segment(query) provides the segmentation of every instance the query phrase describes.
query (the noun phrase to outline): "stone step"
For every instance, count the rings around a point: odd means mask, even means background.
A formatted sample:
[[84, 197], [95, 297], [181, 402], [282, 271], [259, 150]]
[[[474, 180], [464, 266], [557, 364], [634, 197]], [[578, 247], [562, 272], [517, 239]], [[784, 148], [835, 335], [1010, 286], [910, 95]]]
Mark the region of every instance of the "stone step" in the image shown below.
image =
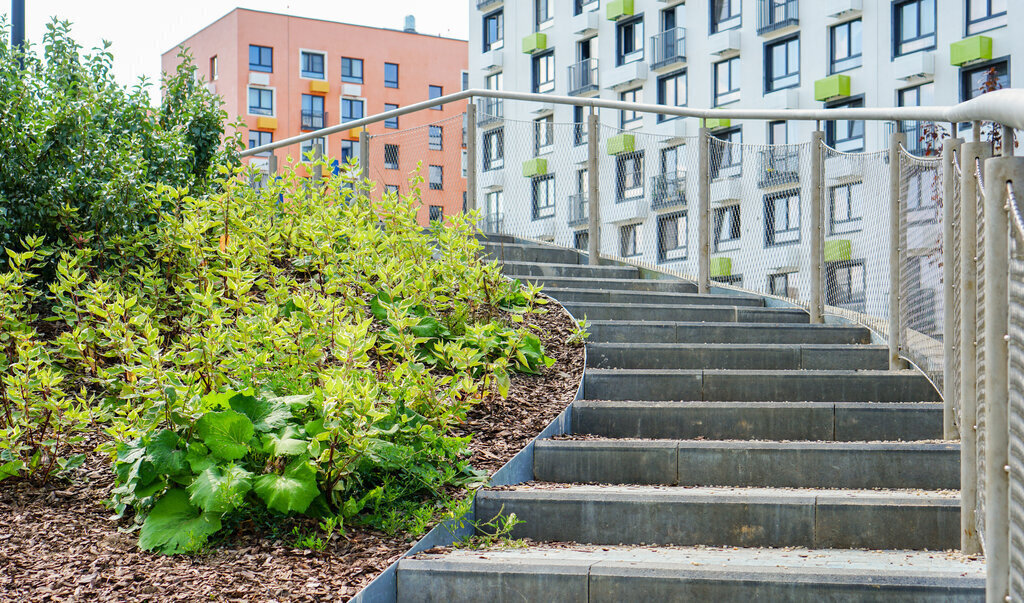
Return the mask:
[[519, 262], [534, 262], [564, 264], [581, 264], [579, 252], [571, 249], [534, 244], [512, 243], [484, 243], [483, 256], [500, 262], [508, 261]]
[[587, 367], [614, 369], [754, 369], [763, 370], [774, 369], [785, 370], [810, 369], [885, 370], [888, 366], [888, 346], [816, 344], [684, 344], [639, 343], [589, 343], [587, 347]]
[[493, 244], [498, 243], [514, 244], [521, 241], [510, 235], [490, 233], [479, 233], [474, 236], [480, 242], [485, 244], [489, 243]]
[[656, 305], [710, 305], [764, 307], [763, 299], [756, 297], [713, 295], [691, 293], [626, 291], [601, 289], [573, 289], [562, 288], [547, 290], [547, 294], [561, 302], [581, 303], [601, 303], [621, 305], [651, 304]]
[[629, 266], [592, 266], [584, 264], [559, 264], [528, 262], [506, 261], [501, 266], [503, 273], [509, 276], [523, 280], [527, 277], [555, 277], [586, 278], [635, 279], [639, 277], [639, 269]]
[[766, 488], [696, 488], [641, 486], [564, 486], [533, 483], [509, 488], [479, 491], [474, 499], [477, 519], [513, 514], [524, 522], [514, 527], [510, 536], [541, 541], [568, 541], [591, 544], [670, 545], [686, 546], [701, 545], [751, 547], [871, 548], [884, 549], [943, 550], [960, 546], [960, 501], [957, 493], [934, 491], [788, 489]]
[[576, 317], [585, 317], [589, 320], [621, 320], [628, 321], [663, 320], [693, 322], [743, 322], [808, 323], [809, 315], [801, 309], [751, 307], [733, 305], [729, 306], [704, 305], [632, 304], [627, 306], [617, 303], [592, 303], [562, 302], [564, 306]]
[[457, 550], [441, 554], [423, 554], [400, 561], [397, 574], [397, 600], [405, 602], [474, 603], [481, 601], [556, 601], [568, 603], [640, 601], [761, 601], [796, 603], [851, 601], [878, 603], [969, 603], [985, 601], [985, 562], [956, 555], [913, 551], [729, 548], [709, 547], [665, 548], [592, 547], [574, 544], [557, 546], [535, 546], [525, 549]]
[[662, 292], [693, 293], [697, 292], [696, 284], [687, 281], [671, 279], [655, 280], [651, 279], [631, 278], [620, 279], [614, 278], [583, 278], [561, 277], [522, 277], [520, 280], [542, 285], [548, 289], [547, 293], [554, 295], [550, 289], [560, 289], [564, 288], [587, 289], [599, 288], [629, 291], [653, 291]]
[[841, 442], [885, 440], [912, 441], [938, 439], [942, 437], [943, 408], [941, 403], [901, 403], [858, 402], [850, 403], [816, 402], [729, 401], [703, 402], [579, 400], [573, 403], [572, 426], [575, 433], [614, 438], [645, 438], [739, 440], [795, 440]]
[[588, 344], [597, 342], [670, 343], [739, 343], [762, 344], [777, 343], [806, 344], [870, 344], [870, 332], [865, 327], [830, 325], [787, 323], [688, 322], [604, 320], [590, 321]]
[[758, 370], [676, 370], [634, 369], [588, 369], [584, 376], [584, 396], [588, 399], [604, 400], [757, 401], [894, 402], [921, 402], [940, 401], [939, 395], [923, 375], [911, 370], [891, 371], [804, 370], [794, 371]]
[[548, 440], [536, 441], [534, 451], [534, 477], [543, 482], [704, 486], [836, 488], [861, 489], [886, 488], [958, 489], [960, 484], [959, 445], [952, 442], [936, 443], [880, 442], [865, 443], [748, 441], [668, 440]]

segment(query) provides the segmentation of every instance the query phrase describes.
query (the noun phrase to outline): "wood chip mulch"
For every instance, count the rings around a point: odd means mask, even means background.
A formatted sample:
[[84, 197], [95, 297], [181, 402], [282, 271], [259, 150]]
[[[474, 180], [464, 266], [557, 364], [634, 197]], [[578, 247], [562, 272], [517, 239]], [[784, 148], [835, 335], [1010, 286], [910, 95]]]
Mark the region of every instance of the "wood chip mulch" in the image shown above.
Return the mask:
[[[70, 481], [36, 489], [23, 483], [0, 483], [0, 601], [71, 601], [346, 601], [409, 549], [418, 537], [403, 535], [389, 536], [370, 529], [346, 527], [345, 536], [335, 536], [324, 552], [293, 548], [284, 539], [270, 537], [244, 525], [226, 540], [200, 555], [168, 557], [138, 550], [135, 535], [120, 532], [130, 522], [115, 520], [103, 501], [109, 497], [114, 478], [105, 458], [92, 453]], [[493, 473], [518, 452], [573, 400], [583, 371], [583, 348], [565, 345], [574, 327], [569, 314], [553, 303], [546, 314], [529, 315], [526, 322], [539, 325], [546, 353], [558, 361], [541, 376], [514, 375], [508, 400], [473, 409], [463, 431], [473, 434], [471, 464]]]

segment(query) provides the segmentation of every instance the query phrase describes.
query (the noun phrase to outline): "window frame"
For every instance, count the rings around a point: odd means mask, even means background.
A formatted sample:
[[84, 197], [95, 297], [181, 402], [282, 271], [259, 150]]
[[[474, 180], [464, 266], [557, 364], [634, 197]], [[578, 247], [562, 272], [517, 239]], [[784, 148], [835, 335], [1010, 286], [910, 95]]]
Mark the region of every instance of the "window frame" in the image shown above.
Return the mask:
[[[742, 27], [742, 0], [709, 0], [709, 33], [710, 35]], [[728, 9], [729, 16], [723, 20], [719, 20], [715, 8], [715, 4], [719, 1], [728, 4]], [[731, 22], [735, 19], [735, 23]]]
[[[555, 91], [555, 86], [556, 70], [554, 49], [549, 50], [533, 55], [531, 62], [532, 82], [532, 92], [537, 93], [546, 93]], [[545, 80], [540, 80], [542, 69], [549, 78]]]
[[[400, 86], [400, 67], [398, 63], [384, 62], [384, 87], [389, 88], [398, 89]], [[394, 75], [394, 79], [389, 79], [389, 67], [393, 67]]]
[[[249, 129], [248, 134], [248, 149], [251, 149], [273, 143], [273, 132], [264, 131], [253, 129]], [[257, 154], [257, 156], [269, 156], [270, 152], [268, 151]], [[254, 141], [254, 133], [256, 139]], [[264, 134], [266, 139], [264, 142]]]
[[[742, 238], [742, 215], [741, 206], [739, 202], [715, 208], [712, 220], [713, 248], [715, 252], [731, 251], [739, 249]], [[730, 236], [724, 239], [721, 237], [723, 227], [726, 223], [725, 216], [728, 213], [732, 213], [735, 217], [728, 222], [730, 226]]]
[[443, 208], [445, 206], [441, 205], [432, 204], [428, 206], [428, 223], [439, 222], [443, 222], [444, 218]]
[[[276, 99], [276, 88], [259, 87], [251, 85], [247, 87], [247, 116], [259, 116], [276, 117], [276, 110], [277, 106]], [[255, 106], [251, 102], [251, 93], [254, 91], [260, 92], [259, 97], [260, 104]], [[263, 98], [263, 93], [267, 93], [270, 99], [270, 108], [264, 113]], [[256, 109], [254, 112], [254, 106]]]
[[[428, 100], [432, 100], [444, 96], [443, 86], [436, 85], [432, 84], [428, 84]], [[431, 106], [431, 110], [443, 110], [443, 105], [436, 105], [432, 107]]]
[[[633, 257], [640, 255], [640, 247], [639, 245], [641, 222], [635, 222], [619, 226], [619, 256], [624, 258]], [[628, 237], [625, 235], [629, 233]]]
[[548, 114], [534, 120], [534, 135], [533, 139], [534, 143], [534, 157], [550, 153], [554, 150], [555, 138], [554, 114]]
[[[688, 234], [689, 228], [688, 213], [686, 209], [658, 215], [656, 221], [657, 251], [657, 259], [658, 263], [681, 261], [688, 259]], [[676, 246], [671, 248], [665, 247], [664, 224], [671, 220], [676, 221], [675, 231], [676, 237]], [[682, 236], [680, 237], [678, 220], [682, 219]], [[669, 257], [672, 251], [683, 253], [676, 257]]]
[[[363, 84], [365, 75], [365, 67], [363, 58], [347, 57], [342, 56], [341, 59], [341, 82], [348, 83]], [[358, 76], [354, 74], [358, 63]], [[348, 75], [346, 75], [346, 64], [348, 68]]]
[[443, 150], [443, 126], [435, 125], [429, 125], [427, 130], [428, 136], [428, 150]]
[[[657, 104], [679, 107], [683, 107], [687, 106], [688, 100], [688, 74], [687, 69], [683, 69], [661, 76], [657, 80]], [[675, 100], [674, 104], [668, 105], [668, 89], [667, 85], [669, 81], [675, 82], [675, 90], [674, 92]], [[674, 120], [679, 118], [679, 116], [658, 114], [657, 123]], [[683, 99], [681, 103], [679, 101], [679, 95], [680, 79], [682, 83], [682, 95]]]
[[[385, 129], [399, 129], [399, 117], [395, 117], [384, 120], [384, 125]], [[384, 112], [387, 112], [399, 109], [399, 105], [390, 103], [384, 103]]]
[[979, 93], [975, 96], [969, 96], [966, 94], [970, 89], [969, 85], [970, 75], [977, 72], [986, 72], [990, 69], [1004, 64], [1006, 68], [1006, 84], [1003, 88], [1008, 88], [1012, 86], [1011, 55], [1007, 55], [1002, 57], [992, 59], [984, 62], [967, 65], [959, 69], [959, 82], [961, 102], [975, 98], [983, 93]]
[[[487, 52], [504, 48], [504, 9], [503, 7], [482, 16], [482, 51]], [[497, 36], [493, 41], [489, 37], [489, 24], [493, 20], [496, 24], [495, 28]]]
[[589, 11], [597, 10], [600, 5], [600, 0], [573, 0], [573, 15], [579, 15]]
[[[851, 70], [863, 66], [863, 23], [862, 18], [858, 17], [829, 27], [829, 74], [832, 75]], [[852, 52], [854, 35], [851, 28], [854, 23], [861, 23], [859, 30], [860, 38], [860, 51], [857, 55], [849, 54], [841, 59], [836, 60], [836, 31], [843, 28], [848, 29], [847, 36], [847, 52]], [[856, 64], [847, 65], [837, 68], [837, 64], [843, 62], [847, 62], [856, 60]]]
[[[783, 297], [790, 297], [788, 293], [789, 289], [789, 277], [791, 273], [787, 272], [780, 273], [770, 273], [767, 275], [768, 283], [768, 294]], [[776, 282], [780, 279], [784, 285], [783, 287], [784, 291], [779, 293]]]
[[[444, 179], [443, 166], [432, 164], [428, 168], [428, 180], [429, 190], [444, 190]], [[438, 177], [435, 182], [435, 172]]]
[[[769, 248], [799, 244], [801, 237], [802, 208], [800, 190], [798, 188], [770, 194], [764, 196], [764, 247]], [[785, 201], [786, 207], [785, 217], [786, 221], [786, 229], [776, 230], [776, 217], [778, 213], [778, 205], [780, 201]], [[792, 208], [795, 201], [795, 211], [796, 225], [792, 224], [793, 213]]]
[[499, 127], [492, 130], [484, 131], [482, 138], [483, 163], [482, 165], [483, 171], [501, 170], [504, 166], [504, 142], [503, 127]]
[[[400, 163], [400, 147], [398, 144], [384, 143], [383, 164], [385, 169], [398, 170]], [[393, 160], [394, 161], [389, 161], [389, 154]]]
[[[714, 107], [720, 107], [741, 100], [741, 81], [740, 56], [738, 55], [712, 63], [713, 87], [712, 87]], [[722, 93], [719, 92], [719, 66], [728, 64], [728, 76], [729, 84], [731, 87], [733, 79], [736, 79], [737, 88], [732, 88]], [[734, 78], [734, 70], [736, 74]]]
[[[825, 285], [826, 303], [833, 306], [863, 311], [867, 300], [866, 275], [865, 261], [863, 259], [857, 260], [847, 260], [825, 263]], [[847, 270], [847, 280], [849, 284], [849, 299], [842, 299], [838, 298], [837, 276], [836, 272], [840, 270]], [[855, 278], [854, 268], [859, 268], [860, 275], [860, 289], [863, 297], [856, 297], [854, 283]]]
[[[864, 120], [827, 120], [825, 123], [825, 141], [828, 146], [842, 152], [863, 152], [866, 147], [866, 129]], [[859, 148], [840, 148], [840, 145], [856, 139], [856, 137], [840, 139], [836, 138], [837, 132], [837, 127], [839, 123], [843, 123], [852, 124], [852, 128], [856, 128], [856, 124], [860, 123], [860, 136], [861, 144]], [[865, 99], [864, 95], [860, 95], [841, 99], [843, 100], [825, 104], [825, 108], [837, 108], [841, 107], [860, 108], [865, 106]]]
[[645, 162], [644, 151], [640, 150], [616, 155], [616, 194], [615, 203], [623, 203], [643, 199], [645, 195]]
[[[642, 127], [643, 119], [643, 113], [636, 111], [632, 111], [623, 109], [619, 111], [620, 121], [620, 128], [624, 130], [630, 130]], [[643, 103], [643, 85], [619, 92], [619, 100], [623, 102]]]
[[[644, 16], [642, 13], [616, 23], [616, 67], [644, 60], [645, 54], [644, 23]], [[639, 48], [634, 48], [629, 52], [625, 52], [625, 44], [628, 39], [634, 47], [639, 40]], [[628, 29], [632, 35], [625, 35]]]
[[[327, 126], [326, 100], [324, 96], [320, 95], [304, 93], [300, 95], [300, 130], [307, 131], [313, 131], [321, 129]], [[321, 124], [318, 128], [313, 120], [319, 116]], [[305, 122], [307, 113], [310, 117], [310, 122], [307, 126]], [[307, 100], [309, 105], [308, 112], [306, 108]], [[319, 105], [319, 115], [317, 113], [317, 105]]]
[[554, 15], [554, 0], [534, 0], [533, 4], [534, 14], [534, 31], [540, 31], [553, 25]]
[[[895, 0], [892, 4], [892, 58], [905, 56], [919, 52], [933, 50], [937, 47], [937, 13], [935, 0]], [[904, 7], [912, 4], [917, 5], [916, 24], [919, 35], [913, 38], [903, 39], [902, 34], [904, 24], [902, 16]], [[921, 8], [926, 2], [930, 2], [932, 6], [933, 21], [931, 34], [920, 35], [922, 14]], [[916, 47], [911, 50], [903, 50], [905, 45], [925, 40], [930, 37], [933, 43], [924, 46]]]
[[742, 137], [742, 126], [735, 126], [715, 132], [711, 137], [729, 145], [722, 148], [730, 150], [727, 154], [724, 150], [717, 155], [710, 154], [709, 160], [710, 178], [714, 180], [722, 177], [721, 172], [726, 169], [729, 173], [723, 177], [733, 177], [742, 174], [742, 160], [743, 156]]
[[[995, 13], [991, 12], [993, 0], [966, 0], [965, 11], [965, 36], [968, 37], [1003, 27], [1008, 26], [1008, 10]], [[987, 11], [986, 16], [978, 19], [971, 20], [971, 12], [972, 4], [976, 2], [985, 3]]]
[[574, 146], [581, 146], [587, 144], [588, 140], [588, 126], [586, 121], [587, 117], [583, 107], [576, 104], [573, 108], [574, 116], [574, 130], [573, 134], [574, 138]]
[[[268, 73], [273, 73], [273, 55], [274, 48], [270, 46], [265, 46], [253, 44], [249, 44], [249, 71]], [[268, 51], [269, 55], [269, 64], [263, 63], [263, 51]], [[258, 53], [258, 63], [253, 63], [253, 50], [256, 49]]]
[[[764, 44], [764, 92], [768, 93], [791, 88], [799, 87], [801, 78], [800, 67], [800, 41], [799, 32], [795, 34], [774, 39]], [[774, 49], [780, 46], [786, 46], [785, 55], [787, 72], [780, 77], [776, 77], [775, 70]], [[789, 45], [794, 42], [796, 43], [796, 71], [787, 71], [793, 67], [789, 64], [791, 59]], [[778, 80], [786, 80], [795, 76], [796, 82], [783, 85], [777, 85]]]
[[[300, 53], [299, 75], [300, 79], [321, 81], [326, 80], [327, 74], [328, 62], [327, 53], [322, 51], [304, 49], [300, 49]], [[318, 77], [314, 71], [307, 71], [306, 66], [306, 57], [318, 57], [320, 58], [320, 71]]]
[[[343, 97], [340, 99], [341, 107], [341, 122], [342, 124], [364, 118], [366, 115], [366, 100], [363, 98]], [[346, 113], [345, 110], [347, 104], [350, 106], [355, 106], [356, 102], [361, 109], [361, 114], [357, 116], [345, 118]]]
[[320, 136], [300, 143], [300, 147], [299, 158], [300, 162], [307, 162], [306, 156], [311, 152], [314, 152], [316, 143], [321, 141], [322, 145], [322, 157], [326, 159], [329, 155], [328, 146], [328, 136]]
[[[863, 181], [853, 181], [829, 187], [829, 235], [842, 235], [855, 233], [862, 230], [862, 216], [854, 214], [863, 213], [857, 209], [862, 209], [859, 202], [855, 202], [855, 198], [862, 198], [860, 194], [855, 195], [855, 187], [862, 187]], [[840, 189], [845, 189], [846, 219], [836, 220], [836, 192]]]
[[[531, 212], [532, 220], [535, 221], [546, 219], [551, 219], [555, 217], [555, 175], [551, 173], [535, 176], [531, 181]], [[541, 199], [539, 194], [543, 187], [544, 193], [544, 199]], [[543, 206], [538, 202], [544, 201]]]

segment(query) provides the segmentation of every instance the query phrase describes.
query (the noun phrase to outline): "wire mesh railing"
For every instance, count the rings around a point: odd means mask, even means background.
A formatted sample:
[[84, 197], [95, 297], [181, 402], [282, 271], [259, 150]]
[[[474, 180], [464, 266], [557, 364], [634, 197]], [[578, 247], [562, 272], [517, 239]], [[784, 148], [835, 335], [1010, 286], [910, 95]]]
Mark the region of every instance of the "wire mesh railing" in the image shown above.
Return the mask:
[[975, 255], [977, 291], [976, 322], [976, 377], [977, 388], [975, 398], [976, 417], [977, 487], [976, 518], [977, 530], [981, 543], [985, 542], [986, 483], [988, 476], [986, 453], [988, 434], [986, 429], [987, 417], [985, 384], [986, 378], [985, 351], [986, 331], [985, 326], [986, 304], [985, 287], [986, 273], [985, 250], [985, 187], [981, 161], [976, 161], [969, 176], [976, 179], [977, 237], [977, 246]]

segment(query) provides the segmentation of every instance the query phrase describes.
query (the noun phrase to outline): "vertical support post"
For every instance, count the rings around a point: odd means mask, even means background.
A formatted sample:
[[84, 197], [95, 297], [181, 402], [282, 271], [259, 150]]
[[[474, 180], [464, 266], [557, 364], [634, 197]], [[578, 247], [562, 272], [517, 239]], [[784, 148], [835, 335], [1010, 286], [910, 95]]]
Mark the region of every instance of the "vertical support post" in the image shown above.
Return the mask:
[[467, 131], [466, 148], [466, 187], [466, 210], [471, 212], [477, 209], [477, 139], [476, 106], [474, 102], [468, 102], [466, 109]]
[[977, 529], [977, 488], [978, 482], [977, 431], [977, 182], [973, 176], [976, 161], [986, 159], [991, 156], [991, 145], [987, 143], [973, 142], [963, 144], [961, 155], [961, 266], [961, 332], [960, 337], [961, 373], [961, 551], [966, 554], [977, 554], [981, 552], [981, 545]]
[[278, 158], [275, 153], [271, 152], [268, 158], [268, 177], [272, 180], [274, 178], [278, 170]]
[[599, 137], [600, 123], [598, 114], [593, 108], [588, 116], [587, 128], [588, 144], [588, 159], [587, 163], [588, 177], [588, 260], [590, 265], [599, 265], [601, 242], [600, 203], [599, 190], [599, 171], [598, 166], [600, 142]]
[[360, 176], [361, 180], [367, 180], [370, 174], [369, 167], [369, 136], [367, 131], [364, 127], [360, 132], [359, 137], [359, 158]]
[[822, 227], [823, 159], [822, 154], [824, 138], [824, 132], [817, 130], [812, 133], [811, 144], [811, 180], [812, 186], [810, 211], [811, 227], [811, 261], [810, 278], [811, 282], [810, 301], [810, 322], [819, 324], [824, 322], [824, 308], [822, 296], [823, 287], [822, 279], [824, 259], [824, 231]]
[[943, 378], [943, 439], [950, 440], [958, 438], [953, 400], [960, 393], [950, 391], [956, 368], [954, 354], [958, 353], [956, 339], [953, 335], [958, 328], [955, 322], [953, 306], [956, 301], [956, 293], [953, 287], [954, 262], [959, 262], [960, 254], [959, 248], [954, 246], [954, 207], [955, 189], [954, 158], [962, 143], [962, 139], [948, 137], [943, 140], [942, 155], [943, 209], [943, 237], [942, 241], [944, 317], [943, 338], [944, 359]]
[[889, 207], [889, 273], [890, 277], [889, 298], [889, 367], [891, 371], [903, 367], [900, 357], [900, 288], [901, 231], [900, 176], [900, 147], [905, 145], [905, 133], [894, 132], [890, 135], [889, 154], [890, 180]]
[[[25, 0], [12, 0], [11, 9], [11, 46], [14, 51], [23, 51], [25, 34]], [[23, 63], [20, 64], [23, 68]]]
[[323, 145], [320, 143], [315, 143], [314, 148], [313, 159], [315, 163], [315, 166], [313, 170], [313, 179], [315, 184], [319, 185], [323, 178], [323, 170], [320, 164], [323, 158]]
[[697, 213], [698, 221], [698, 293], [705, 294], [710, 293], [710, 250], [711, 246], [710, 231], [710, 133], [708, 128], [703, 127], [703, 121], [698, 133], [698, 209]]
[[[1024, 158], [1003, 157], [986, 160], [984, 167], [986, 192], [984, 207], [985, 217], [985, 337], [986, 465], [988, 469], [985, 484], [986, 507], [985, 511], [986, 597], [987, 601], [1000, 603], [1009, 599], [1009, 455], [1008, 402], [1009, 392], [1008, 369], [1008, 324], [1009, 230], [1007, 182], [1024, 183]], [[1003, 138], [1004, 149], [1013, 143]]]

